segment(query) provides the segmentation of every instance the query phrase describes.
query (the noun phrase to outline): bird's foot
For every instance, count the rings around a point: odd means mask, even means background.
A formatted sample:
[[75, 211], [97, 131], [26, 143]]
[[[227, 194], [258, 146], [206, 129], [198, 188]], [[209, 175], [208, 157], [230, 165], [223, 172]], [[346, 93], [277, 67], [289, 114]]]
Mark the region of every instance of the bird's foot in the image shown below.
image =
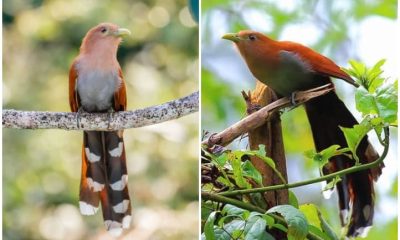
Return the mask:
[[296, 99], [295, 100], [297, 92], [292, 92], [290, 97], [290, 101], [293, 107], [296, 107], [297, 106]]
[[85, 111], [83, 108], [84, 107], [79, 107], [76, 115], [76, 122], [78, 130], [80, 127], [80, 122], [81, 114], [86, 112]]
[[110, 129], [112, 118], [113, 120], [113, 116], [115, 112], [113, 109], [109, 109], [111, 110], [108, 110], [108, 121], [107, 128]]

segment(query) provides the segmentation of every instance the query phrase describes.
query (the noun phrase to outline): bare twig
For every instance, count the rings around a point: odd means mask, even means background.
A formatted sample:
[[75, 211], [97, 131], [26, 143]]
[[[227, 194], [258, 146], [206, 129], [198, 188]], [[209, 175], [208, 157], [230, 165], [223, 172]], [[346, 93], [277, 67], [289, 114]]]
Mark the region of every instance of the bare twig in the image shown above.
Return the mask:
[[[264, 107], [258, 111], [246, 117], [228, 128], [217, 134], [213, 134], [210, 138], [203, 141], [202, 144], [211, 146], [217, 144], [223, 146], [225, 146], [241, 135], [250, 131], [262, 125], [271, 117], [273, 113], [281, 109], [292, 105], [290, 97], [286, 97], [278, 100]], [[297, 104], [300, 104], [306, 102], [311, 99], [326, 94], [334, 89], [333, 84], [328, 84], [322, 86], [305, 91], [301, 91], [297, 92], [294, 98]]]
[[81, 113], [79, 119], [79, 128], [77, 125], [77, 113], [61, 112], [17, 111], [19, 110], [5, 109], [2, 113], [2, 124], [5, 128], [28, 129], [53, 129], [76, 130], [102, 130], [106, 131], [133, 128], [141, 127], [155, 124], [170, 120], [179, 118], [198, 111], [199, 107], [199, 92], [194, 92], [188, 96], [159, 105], [133, 111], [117, 112], [113, 114], [110, 121], [108, 113]]

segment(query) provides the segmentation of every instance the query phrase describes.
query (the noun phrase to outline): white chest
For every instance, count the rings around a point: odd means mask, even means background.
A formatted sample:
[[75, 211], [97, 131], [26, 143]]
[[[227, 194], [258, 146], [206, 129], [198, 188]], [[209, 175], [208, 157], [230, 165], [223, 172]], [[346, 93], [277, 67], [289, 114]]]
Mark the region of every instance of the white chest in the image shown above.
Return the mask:
[[89, 71], [91, 72], [86, 72], [80, 73], [77, 80], [76, 89], [79, 95], [80, 102], [85, 111], [92, 112], [102, 111], [106, 111], [112, 108], [114, 93], [117, 91], [121, 84], [121, 80], [116, 72]]

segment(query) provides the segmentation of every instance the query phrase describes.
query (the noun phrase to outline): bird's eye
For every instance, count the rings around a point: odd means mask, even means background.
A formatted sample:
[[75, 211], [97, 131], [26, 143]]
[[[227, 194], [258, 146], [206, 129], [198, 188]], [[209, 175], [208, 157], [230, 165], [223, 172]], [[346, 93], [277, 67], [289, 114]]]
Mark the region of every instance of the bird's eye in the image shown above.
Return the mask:
[[108, 30], [104, 27], [103, 28], [102, 27], [100, 31], [103, 33], [104, 33]]
[[256, 40], [256, 36], [254, 35], [250, 35], [248, 36], [249, 40], [253, 41]]

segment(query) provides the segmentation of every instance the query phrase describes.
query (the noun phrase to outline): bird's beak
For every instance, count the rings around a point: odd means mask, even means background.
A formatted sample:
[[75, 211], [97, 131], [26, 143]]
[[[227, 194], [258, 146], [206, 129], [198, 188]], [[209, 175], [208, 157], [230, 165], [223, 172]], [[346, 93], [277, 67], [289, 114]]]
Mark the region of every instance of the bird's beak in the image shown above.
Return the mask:
[[121, 37], [127, 35], [131, 35], [131, 32], [127, 29], [123, 28], [119, 28], [118, 30], [112, 33], [113, 35], [117, 37]]
[[241, 39], [238, 35], [237, 33], [229, 33], [222, 36], [223, 40], [224, 39], [230, 40], [236, 43], [237, 41], [238, 43]]

